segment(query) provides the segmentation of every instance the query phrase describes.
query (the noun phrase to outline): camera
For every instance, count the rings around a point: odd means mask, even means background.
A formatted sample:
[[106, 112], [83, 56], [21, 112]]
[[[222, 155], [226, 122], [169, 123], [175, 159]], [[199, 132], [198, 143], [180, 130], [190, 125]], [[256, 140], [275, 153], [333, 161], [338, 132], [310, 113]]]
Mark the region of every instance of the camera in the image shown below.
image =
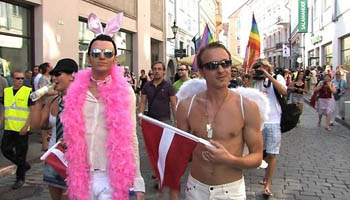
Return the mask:
[[263, 80], [264, 78], [264, 73], [263, 71], [258, 69], [259, 67], [260, 69], [261, 63], [262, 62], [257, 62], [255, 63], [254, 63], [252, 67], [254, 70], [255, 71], [255, 75], [253, 77], [254, 80]]

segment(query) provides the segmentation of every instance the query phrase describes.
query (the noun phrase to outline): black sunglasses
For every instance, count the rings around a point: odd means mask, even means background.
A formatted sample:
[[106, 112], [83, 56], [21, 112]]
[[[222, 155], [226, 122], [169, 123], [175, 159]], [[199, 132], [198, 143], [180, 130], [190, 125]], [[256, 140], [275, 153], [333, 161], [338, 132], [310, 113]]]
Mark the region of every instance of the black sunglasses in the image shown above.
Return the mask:
[[204, 67], [209, 70], [214, 70], [218, 69], [219, 65], [220, 65], [224, 68], [230, 67], [232, 64], [232, 60], [224, 60], [220, 61], [214, 61], [203, 64], [203, 68]]
[[114, 55], [113, 51], [110, 49], [99, 49], [95, 48], [91, 50], [91, 56], [95, 58], [99, 58], [101, 56], [102, 52], [105, 58], [112, 58]]
[[24, 80], [24, 77], [15, 77], [16, 80]]
[[188, 69], [178, 69], [178, 71], [186, 71]]
[[61, 72], [57, 72], [53, 74], [53, 76], [58, 77], [63, 73]]

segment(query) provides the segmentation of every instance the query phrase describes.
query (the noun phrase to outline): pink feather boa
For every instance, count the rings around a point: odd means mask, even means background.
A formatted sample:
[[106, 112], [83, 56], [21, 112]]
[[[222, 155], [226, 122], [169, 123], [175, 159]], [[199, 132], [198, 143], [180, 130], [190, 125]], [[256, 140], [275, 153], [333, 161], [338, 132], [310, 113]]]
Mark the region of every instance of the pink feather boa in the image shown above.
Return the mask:
[[[106, 117], [105, 129], [109, 131], [106, 145], [108, 157], [108, 171], [111, 185], [114, 191], [113, 195], [113, 199], [118, 200], [129, 199], [129, 194], [128, 192], [135, 176], [136, 165], [134, 161], [134, 152], [132, 142], [132, 135], [136, 126], [131, 120], [132, 115], [136, 113], [130, 113], [132, 102], [130, 91], [130, 86], [123, 76], [123, 69], [113, 65], [111, 72], [112, 79], [109, 83], [98, 86], [100, 93], [98, 97], [105, 105], [104, 113]], [[69, 163], [67, 171], [68, 196], [70, 200], [89, 200], [90, 191], [90, 172], [89, 174], [90, 167], [88, 162], [87, 145], [85, 139], [85, 123], [83, 109], [86, 98], [86, 94], [91, 83], [90, 79], [92, 74], [91, 69], [78, 72], [74, 81], [70, 86], [64, 99], [65, 108], [62, 114], [61, 119], [64, 126], [64, 139], [68, 148], [65, 157]]]

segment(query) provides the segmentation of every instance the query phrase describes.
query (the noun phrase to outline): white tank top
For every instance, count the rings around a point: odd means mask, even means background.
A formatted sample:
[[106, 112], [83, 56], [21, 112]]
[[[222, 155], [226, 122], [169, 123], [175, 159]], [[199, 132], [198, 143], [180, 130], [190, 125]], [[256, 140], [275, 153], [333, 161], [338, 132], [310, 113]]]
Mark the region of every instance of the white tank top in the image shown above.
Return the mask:
[[52, 128], [51, 131], [51, 137], [50, 139], [48, 148], [52, 147], [55, 143], [56, 145], [56, 116], [53, 116], [50, 111], [49, 118], [49, 122]]

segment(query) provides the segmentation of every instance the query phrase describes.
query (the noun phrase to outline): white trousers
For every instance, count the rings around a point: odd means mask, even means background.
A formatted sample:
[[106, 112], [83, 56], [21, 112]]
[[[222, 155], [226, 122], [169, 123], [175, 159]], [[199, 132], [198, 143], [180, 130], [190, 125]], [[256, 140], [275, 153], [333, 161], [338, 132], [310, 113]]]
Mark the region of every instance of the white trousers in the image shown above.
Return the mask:
[[91, 188], [90, 195], [92, 200], [111, 200], [113, 195], [113, 190], [110, 185], [109, 183], [109, 179], [108, 174], [106, 171], [94, 171], [92, 172], [91, 173]]
[[344, 100], [345, 101], [344, 97], [340, 97], [340, 99], [336, 101], [335, 101], [334, 105], [335, 107], [332, 117], [331, 121], [334, 122], [335, 122], [335, 118], [337, 115], [341, 117], [345, 117], [345, 104]]
[[246, 195], [244, 177], [243, 177], [239, 180], [226, 184], [212, 186], [202, 183], [195, 179], [190, 175], [189, 175], [186, 188], [185, 187], [185, 192], [186, 200], [226, 200], [230, 199], [235, 200], [244, 200], [246, 199]]

